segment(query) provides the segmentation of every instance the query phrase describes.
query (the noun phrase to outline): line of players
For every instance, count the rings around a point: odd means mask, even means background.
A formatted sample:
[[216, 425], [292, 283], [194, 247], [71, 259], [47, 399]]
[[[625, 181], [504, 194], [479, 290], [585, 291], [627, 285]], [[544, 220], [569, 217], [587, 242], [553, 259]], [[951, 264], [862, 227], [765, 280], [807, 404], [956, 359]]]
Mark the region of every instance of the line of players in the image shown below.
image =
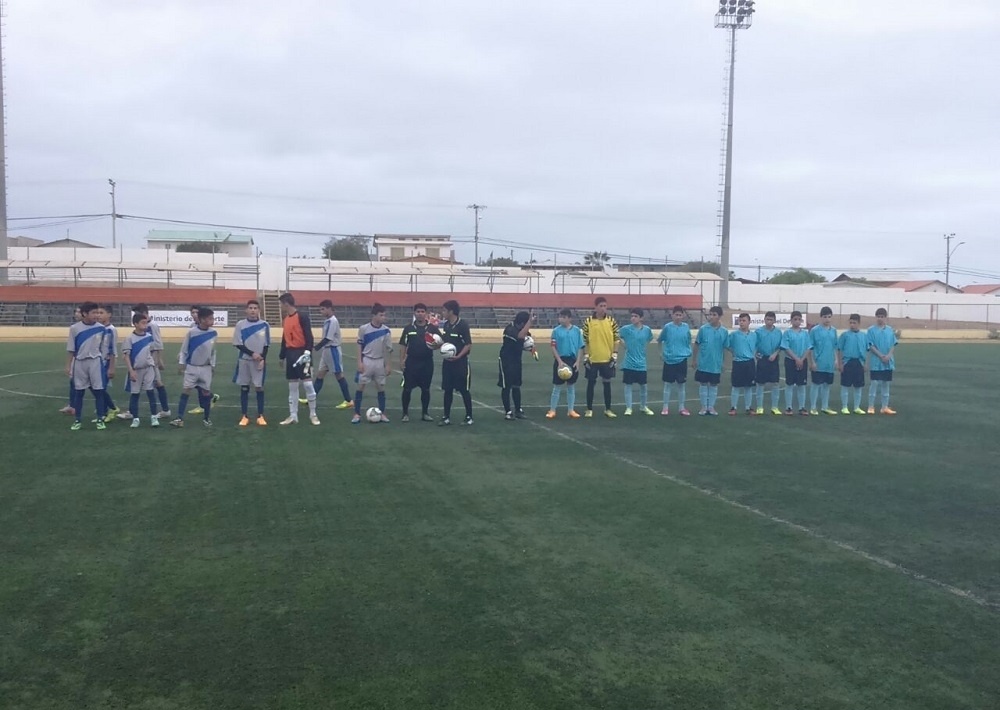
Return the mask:
[[[888, 405], [896, 342], [884, 308], [876, 310], [876, 324], [862, 333], [858, 314], [850, 316], [850, 329], [839, 335], [830, 323], [833, 310], [823, 307], [820, 324], [807, 331], [802, 328], [802, 313], [793, 312], [791, 329], [776, 329], [774, 312], [765, 315], [765, 325], [751, 332], [749, 314], [740, 314], [738, 329], [730, 332], [721, 325], [722, 308], [713, 307], [693, 343], [684, 308], [676, 306], [658, 338], [663, 358], [663, 415], [667, 415], [675, 391], [680, 416], [690, 416], [685, 404], [688, 358], [692, 359], [703, 415], [714, 416], [725, 349], [733, 353], [731, 414], [735, 415], [743, 395], [747, 414], [764, 414], [764, 396], [770, 387], [772, 414], [801, 414], [838, 413], [828, 403], [835, 370], [841, 372], [841, 413], [873, 414], [880, 389], [882, 414], [896, 414]], [[129, 412], [119, 413], [108, 391], [117, 360], [116, 337], [109, 307], [86, 302], [78, 309], [80, 320], [69, 329], [67, 372], [70, 379], [70, 402], [62, 411], [75, 414], [74, 430], [81, 428], [82, 397], [87, 389], [94, 391], [99, 430], [117, 415], [139, 426], [139, 393], [147, 392], [153, 426], [171, 415], [163, 380], [163, 345], [158, 326], [149, 319], [145, 303], [133, 307], [133, 330], [122, 342], [122, 358], [128, 371]], [[352, 423], [360, 422], [364, 387], [374, 381], [378, 403], [376, 421], [388, 422], [384, 387], [391, 372], [392, 339], [381, 305], [373, 306], [370, 321], [359, 328], [357, 388], [352, 399], [344, 373], [341, 329], [329, 299], [319, 305], [324, 318], [322, 339], [315, 344], [307, 312], [297, 310], [293, 294], [282, 294], [283, 334], [279, 359], [284, 361], [289, 388], [289, 415], [281, 425], [298, 423], [298, 404], [308, 404], [311, 424], [319, 425], [315, 401], [328, 373], [336, 376], [343, 398], [337, 409], [354, 408]], [[622, 328], [608, 312], [607, 299], [600, 297], [581, 328], [572, 324], [572, 312], [564, 308], [551, 335], [553, 387], [547, 418], [554, 418], [564, 388], [569, 418], [576, 418], [575, 387], [582, 363], [587, 382], [585, 417], [592, 417], [597, 379], [602, 381], [606, 417], [613, 418], [611, 387], [619, 360], [618, 345], [624, 345], [625, 416], [633, 414], [633, 386], [639, 386], [638, 412], [654, 415], [648, 404], [646, 346], [654, 340], [640, 307], [630, 310], [630, 323]], [[465, 407], [465, 424], [472, 425], [471, 370], [468, 360], [473, 340], [455, 300], [445, 302], [443, 320], [430, 315], [424, 303], [415, 304], [413, 321], [401, 335], [400, 368], [403, 372], [402, 421], [408, 421], [412, 390], [421, 389], [421, 421], [432, 421], [429, 409], [435, 350], [447, 352], [442, 368], [445, 413], [438, 424], [449, 425], [454, 393], [458, 391]], [[217, 334], [211, 309], [192, 306], [193, 325], [183, 341], [177, 362], [185, 380], [173, 426], [183, 427], [185, 413], [203, 413], [205, 426], [211, 426], [211, 405], [219, 399], [212, 391]], [[239, 353], [233, 381], [240, 386], [241, 426], [249, 426], [249, 391], [256, 391], [257, 425], [264, 426], [264, 384], [271, 329], [261, 317], [259, 303], [253, 299], [246, 305], [246, 317], [234, 328], [233, 343]], [[498, 381], [506, 420], [521, 418], [522, 356], [526, 350], [539, 359], [530, 332], [534, 317], [522, 310], [504, 330], [500, 351]], [[779, 360], [785, 354], [786, 409], [779, 409]], [[861, 407], [865, 371], [870, 369], [872, 382], [867, 411]], [[807, 372], [812, 374], [811, 407], [806, 409]], [[312, 352], [321, 360], [315, 380], [312, 376]], [[191, 393], [197, 393], [199, 407], [186, 410]], [[299, 399], [300, 385], [307, 396]]]

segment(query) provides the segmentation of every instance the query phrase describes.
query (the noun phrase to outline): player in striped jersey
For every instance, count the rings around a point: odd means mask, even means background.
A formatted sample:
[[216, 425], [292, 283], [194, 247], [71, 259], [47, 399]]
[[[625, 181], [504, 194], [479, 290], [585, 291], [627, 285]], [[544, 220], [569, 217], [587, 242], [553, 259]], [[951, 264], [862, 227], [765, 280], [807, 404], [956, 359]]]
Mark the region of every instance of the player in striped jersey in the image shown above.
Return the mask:
[[386, 407], [385, 384], [386, 380], [391, 373], [391, 366], [388, 356], [393, 350], [392, 338], [390, 329], [384, 325], [385, 308], [376, 302], [371, 309], [371, 321], [359, 327], [357, 340], [358, 350], [358, 385], [354, 399], [354, 415], [351, 422], [357, 425], [361, 420], [361, 410], [363, 393], [366, 385], [371, 382], [376, 384], [378, 408], [381, 412], [381, 422], [388, 424], [389, 420], [385, 412]]
[[103, 391], [104, 387], [103, 353], [102, 340], [106, 332], [104, 325], [97, 322], [98, 304], [91, 302], [85, 302], [80, 305], [81, 320], [70, 327], [68, 336], [66, 374], [74, 381], [74, 399], [73, 406], [75, 419], [70, 430], [81, 430], [82, 409], [85, 391], [89, 388], [94, 394], [97, 412], [96, 428], [103, 431], [106, 427], [104, 420], [106, 413]]
[[106, 410], [105, 423], [111, 423], [120, 412], [110, 393], [112, 381], [115, 375], [118, 354], [117, 347], [117, 331], [111, 321], [114, 308], [109, 304], [101, 304], [98, 309], [98, 321], [105, 326], [106, 330], [102, 344], [104, 359], [103, 365], [104, 371], [104, 393]]
[[139, 303], [132, 308], [133, 313], [145, 316], [147, 321], [147, 330], [154, 340], [151, 345], [156, 365], [156, 379], [154, 385], [157, 393], [160, 410], [158, 416], [162, 419], [169, 418], [172, 414], [169, 407], [168, 393], [164, 384], [162, 376], [165, 366], [163, 359], [163, 342], [160, 327], [150, 316], [147, 304]]
[[[323, 388], [326, 374], [332, 372], [337, 380], [344, 400], [335, 407], [339, 409], [347, 409], [353, 406], [347, 381], [344, 374], [341, 346], [342, 342], [342, 333], [339, 321], [335, 315], [332, 301], [327, 299], [320, 302], [320, 311], [325, 319], [322, 328], [322, 338], [315, 348], [319, 355], [320, 362], [313, 384], [317, 397]], [[300, 403], [307, 403], [308, 400], [299, 399]]]
[[[69, 380], [67, 404], [62, 408], [59, 411], [64, 414], [74, 414], [73, 405], [75, 398], [75, 390], [72, 376]], [[81, 320], [80, 307], [76, 306], [74, 310], [73, 323], [79, 322]]]
[[180, 372], [184, 375], [183, 384], [183, 391], [179, 399], [177, 417], [170, 422], [171, 426], [184, 427], [184, 418], [189, 396], [192, 390], [197, 390], [200, 403], [204, 413], [204, 424], [207, 428], [212, 426], [210, 415], [212, 400], [211, 395], [212, 377], [216, 361], [216, 351], [215, 347], [218, 333], [212, 328], [214, 321], [214, 313], [211, 309], [202, 307], [198, 312], [198, 327], [189, 329], [182, 344], [178, 360]]
[[251, 386], [255, 388], [257, 413], [256, 423], [259, 427], [267, 425], [264, 415], [264, 385], [266, 370], [266, 358], [270, 344], [270, 325], [260, 317], [260, 303], [255, 300], [249, 300], [246, 305], [246, 318], [238, 322], [234, 329], [232, 343], [239, 352], [233, 378], [233, 382], [240, 386], [241, 418], [238, 425], [242, 427], [248, 426], [249, 391]]
[[159, 427], [156, 392], [154, 388], [158, 374], [153, 347], [154, 339], [148, 330], [146, 317], [139, 313], [134, 313], [132, 320], [135, 329], [126, 336], [122, 343], [122, 354], [128, 373], [125, 388], [130, 394], [129, 412], [132, 419], [131, 428], [138, 428], [141, 423], [139, 412], [140, 393], [146, 391], [151, 413], [150, 426]]

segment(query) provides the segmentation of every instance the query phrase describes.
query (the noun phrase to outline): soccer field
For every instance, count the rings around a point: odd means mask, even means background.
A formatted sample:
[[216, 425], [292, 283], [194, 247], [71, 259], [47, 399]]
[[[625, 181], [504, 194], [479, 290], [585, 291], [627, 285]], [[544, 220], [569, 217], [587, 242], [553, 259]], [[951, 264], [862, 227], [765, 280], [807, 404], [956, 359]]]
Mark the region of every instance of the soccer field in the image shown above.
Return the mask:
[[[70, 432], [71, 418], [56, 412], [66, 402], [63, 346], [6, 343], [0, 351], [0, 523], [3, 531], [0, 588], [0, 708], [193, 710], [229, 708], [680, 709], [994, 709], [1000, 707], [1000, 416], [1000, 346], [901, 344], [892, 403], [899, 416], [776, 417], [622, 417], [546, 420], [552, 361], [525, 361], [527, 421], [503, 421], [496, 384], [496, 345], [477, 345], [473, 353], [474, 427], [399, 422], [399, 377], [391, 377], [387, 425], [351, 425], [332, 380], [320, 394], [320, 425], [276, 426], [287, 413], [287, 388], [276, 366], [267, 381], [269, 427], [239, 429], [232, 349], [221, 346], [211, 431], [189, 415], [186, 429], [131, 429], [124, 423]], [[652, 366], [650, 396], [659, 412], [659, 366]], [[171, 372], [166, 381], [175, 410], [180, 380]], [[441, 393], [435, 389], [431, 413], [440, 415]], [[612, 396], [621, 415], [621, 380]]]

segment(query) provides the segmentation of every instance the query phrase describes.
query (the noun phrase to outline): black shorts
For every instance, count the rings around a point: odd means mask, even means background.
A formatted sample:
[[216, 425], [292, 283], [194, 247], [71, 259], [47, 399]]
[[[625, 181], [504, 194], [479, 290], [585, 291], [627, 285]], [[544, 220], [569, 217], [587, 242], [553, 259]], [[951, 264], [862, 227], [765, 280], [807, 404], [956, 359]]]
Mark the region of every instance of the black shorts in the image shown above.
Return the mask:
[[765, 384], [778, 383], [780, 379], [780, 372], [779, 363], [777, 357], [773, 362], [767, 358], [763, 357], [756, 361], [756, 375], [755, 379], [758, 384]]
[[716, 386], [721, 382], [721, 373], [711, 373], [699, 370], [696, 370], [694, 378], [697, 383]]
[[311, 364], [308, 371], [306, 370], [307, 366], [304, 364], [296, 366], [294, 364], [305, 351], [305, 348], [287, 348], [285, 354], [286, 379], [290, 381], [311, 379]]
[[893, 370], [872, 370], [870, 373], [870, 378], [872, 382], [880, 381], [887, 382], [891, 382], [893, 379]]
[[554, 359], [553, 362], [552, 381], [553, 385], [572, 384], [576, 383], [579, 375], [579, 371], [573, 367], [576, 362], [575, 356], [561, 356], [562, 361], [572, 369], [572, 376], [567, 380], [561, 380], [558, 375], [558, 370], [560, 366], [558, 361]]
[[677, 383], [682, 384], [686, 382], [687, 376], [688, 362], [685, 358], [682, 362], [672, 364], [664, 363], [662, 371], [662, 381], [665, 383]]
[[623, 384], [628, 385], [634, 384], [643, 385], [647, 385], [648, 371], [643, 371], [627, 369], [622, 369], [623, 379]]
[[785, 381], [787, 386], [806, 386], [808, 378], [808, 364], [804, 361], [801, 369], [798, 369], [794, 359], [787, 357], [785, 359]]
[[811, 371], [810, 378], [813, 385], [832, 385], [834, 382], [834, 372]]
[[464, 357], [460, 359], [451, 361], [445, 361], [442, 365], [442, 390], [448, 391], [455, 390], [462, 392], [468, 391], [471, 386], [471, 370], [467, 358]]
[[731, 383], [733, 387], [740, 388], [753, 387], [756, 383], [755, 381], [756, 367], [754, 359], [744, 361], [734, 361], [732, 364]]
[[506, 359], [501, 356], [498, 360], [498, 377], [497, 386], [504, 389], [515, 388], [521, 387], [522, 383], [522, 364], [519, 352], [517, 359]]
[[598, 363], [589, 362], [585, 364], [585, 378], [592, 381], [599, 377], [605, 380], [610, 380], [615, 378], [615, 363], [612, 362]]
[[855, 359], [851, 359], [844, 362], [841, 374], [841, 386], [855, 388], [865, 386], [865, 376], [863, 361]]
[[411, 390], [415, 388], [426, 389], [431, 386], [434, 370], [434, 360], [430, 358], [413, 359], [407, 358], [403, 372], [403, 390]]

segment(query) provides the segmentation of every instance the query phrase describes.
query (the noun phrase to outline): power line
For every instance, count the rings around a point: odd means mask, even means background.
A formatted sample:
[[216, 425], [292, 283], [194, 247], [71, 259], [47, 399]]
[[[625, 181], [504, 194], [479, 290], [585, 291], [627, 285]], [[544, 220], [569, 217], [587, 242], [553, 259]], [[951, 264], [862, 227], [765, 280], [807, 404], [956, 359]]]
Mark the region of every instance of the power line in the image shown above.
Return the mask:
[[16, 217], [9, 217], [7, 221], [25, 221], [38, 220], [61, 219], [92, 218], [110, 217], [111, 213], [97, 213], [93, 214], [62, 215], [48, 216]]

